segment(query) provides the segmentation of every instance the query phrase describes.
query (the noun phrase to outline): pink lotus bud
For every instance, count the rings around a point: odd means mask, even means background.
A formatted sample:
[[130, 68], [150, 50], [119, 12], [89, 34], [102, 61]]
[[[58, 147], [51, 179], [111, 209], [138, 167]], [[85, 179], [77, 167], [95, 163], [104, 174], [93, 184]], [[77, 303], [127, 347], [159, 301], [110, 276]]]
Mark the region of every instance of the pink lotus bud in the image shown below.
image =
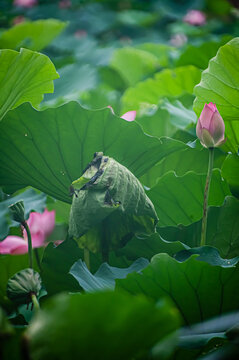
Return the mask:
[[226, 141], [224, 136], [225, 132], [225, 125], [223, 120], [217, 109], [216, 105], [212, 103], [208, 103], [210, 104], [205, 104], [197, 123], [196, 130], [196, 134], [200, 141], [203, 146], [208, 148], [213, 147], [218, 147]]
[[198, 10], [191, 10], [184, 16], [183, 21], [188, 23], [192, 25], [201, 25], [205, 24], [206, 20], [205, 14], [202, 12]]

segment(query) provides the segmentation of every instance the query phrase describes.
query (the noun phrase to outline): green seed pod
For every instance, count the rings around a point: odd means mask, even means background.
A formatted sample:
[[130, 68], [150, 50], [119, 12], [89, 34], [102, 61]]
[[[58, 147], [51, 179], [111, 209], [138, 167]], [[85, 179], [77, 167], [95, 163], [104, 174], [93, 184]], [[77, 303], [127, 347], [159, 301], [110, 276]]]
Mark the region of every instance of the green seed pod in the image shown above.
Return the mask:
[[125, 167], [110, 157], [103, 156], [103, 153], [96, 153], [93, 161], [89, 164], [80, 178], [72, 183], [72, 187], [74, 187], [73, 198], [69, 223], [69, 235], [79, 239], [81, 245], [94, 252], [101, 250], [106, 242], [109, 250], [122, 246], [135, 234], [149, 234], [155, 231], [155, 226], [158, 220], [154, 207], [151, 201], [147, 196], [139, 180]]
[[17, 222], [22, 223], [25, 221], [25, 210], [24, 203], [23, 201], [19, 201], [9, 206], [9, 208], [11, 211], [13, 218], [13, 220]]
[[7, 294], [8, 298], [18, 305], [25, 304], [29, 304], [31, 301], [31, 295], [34, 294], [37, 296], [39, 295], [41, 288], [41, 279], [39, 273], [30, 268], [27, 268], [17, 273], [12, 277], [8, 280], [7, 289]]

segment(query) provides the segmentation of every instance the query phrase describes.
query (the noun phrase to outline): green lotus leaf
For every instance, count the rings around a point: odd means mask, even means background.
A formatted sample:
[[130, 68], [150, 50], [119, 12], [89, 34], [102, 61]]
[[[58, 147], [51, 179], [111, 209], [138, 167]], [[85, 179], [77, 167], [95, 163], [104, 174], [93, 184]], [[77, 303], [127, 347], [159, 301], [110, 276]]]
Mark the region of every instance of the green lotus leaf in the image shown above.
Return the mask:
[[[136, 233], [144, 233], [148, 234], [154, 232], [155, 226], [158, 220], [153, 204], [146, 195], [142, 186], [137, 178], [125, 167], [112, 158], [103, 155], [103, 153], [96, 153], [93, 161], [89, 164], [81, 177], [72, 183], [73, 199], [70, 215], [69, 228], [69, 235], [78, 238], [82, 237], [79, 241], [80, 245], [94, 252], [103, 251], [103, 246], [107, 253], [111, 249], [122, 246]], [[123, 227], [120, 225], [124, 223]]]
[[0, 121], [5, 116], [8, 111], [17, 107], [25, 102], [30, 102], [33, 107], [37, 107], [43, 99], [45, 93], [52, 93], [54, 89], [53, 80], [59, 78], [59, 74], [57, 73], [53, 63], [51, 61], [46, 55], [22, 48], [19, 52], [7, 49], [4, 50], [0, 50], [0, 66], [1, 70], [0, 75], [0, 89], [1, 93], [0, 104]]
[[0, 38], [0, 48], [18, 50], [22, 47], [35, 51], [39, 51], [46, 47], [50, 43], [52, 42], [54, 38], [58, 36], [63, 30], [66, 27], [67, 23], [56, 19], [43, 19], [35, 21], [30, 21], [28, 20], [20, 23], [1, 33]]
[[27, 304], [31, 302], [31, 294], [39, 295], [41, 288], [41, 279], [39, 273], [30, 268], [22, 270], [11, 277], [8, 282], [7, 287], [7, 295], [10, 300], [17, 304]]

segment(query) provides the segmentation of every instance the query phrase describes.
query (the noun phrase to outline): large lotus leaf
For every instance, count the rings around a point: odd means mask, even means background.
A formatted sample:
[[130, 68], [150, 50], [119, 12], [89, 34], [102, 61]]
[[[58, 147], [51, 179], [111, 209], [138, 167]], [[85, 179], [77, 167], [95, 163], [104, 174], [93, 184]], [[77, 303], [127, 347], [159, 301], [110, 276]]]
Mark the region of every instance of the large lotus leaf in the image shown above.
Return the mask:
[[196, 260], [203, 261], [204, 261], [212, 265], [216, 265], [224, 267], [234, 267], [239, 261], [239, 256], [235, 257], [231, 259], [223, 259], [220, 255], [219, 250], [213, 247], [209, 246], [200, 246], [202, 247], [198, 247], [189, 249], [185, 249], [178, 252], [174, 257], [177, 260], [181, 262], [184, 261], [194, 254], [199, 255]]
[[81, 250], [77, 245], [75, 241], [71, 240], [66, 240], [61, 244], [56, 247], [51, 243], [45, 248], [42, 259], [41, 266], [41, 272], [40, 274], [45, 287], [49, 295], [55, 294], [59, 292], [66, 291], [76, 292], [81, 290], [81, 288], [75, 279], [69, 273], [71, 266], [83, 255]]
[[121, 268], [113, 267], [106, 263], [102, 264], [94, 275], [90, 272], [86, 265], [81, 259], [74, 263], [70, 270], [70, 274], [77, 280], [82, 288], [87, 292], [92, 292], [112, 289], [113, 290], [115, 286], [115, 279], [121, 279], [126, 277], [130, 273], [135, 272], [139, 272], [145, 268], [149, 263], [148, 259], [143, 258], [139, 258], [132, 264], [126, 268]]
[[175, 133], [177, 129], [170, 121], [170, 116], [168, 112], [160, 107], [156, 106], [150, 106], [150, 107], [146, 109], [143, 113], [138, 112], [135, 121], [141, 125], [145, 133], [146, 133], [152, 136], [162, 137], [163, 136], [172, 137], [174, 133]]
[[134, 87], [127, 89], [122, 98], [123, 108], [125, 111], [130, 110], [138, 110], [141, 106], [141, 105], [146, 103], [151, 104], [158, 104], [160, 98], [167, 97], [179, 97], [185, 94], [192, 94], [194, 87], [200, 80], [201, 71], [197, 68], [193, 66], [187, 66], [174, 69], [167, 69], [163, 70], [155, 75], [154, 78], [150, 78], [142, 82], [140, 82]]
[[51, 106], [58, 106], [63, 103], [68, 102], [71, 100], [78, 100], [82, 92], [95, 88], [97, 84], [97, 73], [96, 69], [88, 64], [81, 65], [77, 63], [69, 64], [59, 69], [60, 78], [56, 80], [54, 85], [55, 89], [53, 94], [46, 95], [43, 102], [41, 104], [41, 109]]
[[208, 218], [207, 235], [206, 243], [219, 249], [221, 256], [231, 258], [239, 255], [239, 200], [233, 197], [229, 196], [225, 198], [225, 201], [222, 207], [213, 207], [209, 208]]
[[223, 178], [225, 178], [229, 185], [232, 193], [239, 198], [239, 156], [235, 154], [229, 154], [225, 160], [222, 167], [222, 174]]
[[0, 109], [0, 121], [6, 113], [11, 109], [15, 108], [25, 102], [29, 102], [36, 107], [42, 100], [44, 96], [44, 93], [48, 93], [53, 92], [54, 89], [53, 80], [59, 77], [58, 73], [57, 73], [53, 64], [47, 56], [27, 49], [22, 49], [18, 52], [13, 50], [0, 50], [0, 66], [1, 70], [0, 75], [0, 88], [1, 92]]
[[103, 246], [107, 248], [107, 252], [112, 248], [118, 247], [119, 243], [124, 244], [132, 233], [153, 233], [158, 219], [152, 203], [145, 193], [144, 189], [138, 179], [125, 167], [112, 158], [103, 155], [103, 153], [96, 153], [94, 158], [80, 178], [71, 184], [75, 187], [70, 215], [69, 228], [69, 235], [78, 238], [85, 234], [94, 227], [98, 227], [94, 232], [95, 236], [99, 231], [99, 236], [102, 240], [95, 238], [90, 240], [87, 237], [83, 239], [82, 245], [93, 251], [99, 251]]
[[235, 38], [219, 49], [217, 55], [209, 61], [209, 66], [202, 74], [201, 82], [195, 87], [194, 92], [196, 96], [194, 104], [194, 109], [198, 116], [203, 108], [204, 104], [211, 102], [215, 103], [221, 115], [226, 123], [226, 135], [227, 141], [225, 145], [224, 145], [226, 149], [237, 153], [239, 142], [239, 109], [238, 105], [239, 89], [239, 70], [238, 66], [239, 58], [239, 38]]
[[[162, 159], [159, 163], [154, 166], [140, 179], [143, 184], [149, 187], [154, 186], [159, 178], [165, 174], [170, 171], [174, 171], [178, 176], [182, 176], [188, 172], [193, 171], [198, 174], [206, 174], [208, 167], [208, 150], [201, 146], [197, 140], [196, 146], [192, 147], [186, 144], [184, 148]], [[214, 155], [214, 161], [213, 166], [220, 169], [224, 160], [227, 155], [218, 148], [215, 148]]]
[[61, 294], [45, 302], [43, 309], [37, 313], [26, 333], [30, 347], [31, 359], [35, 360], [46, 359], [56, 359], [61, 360], [79, 358], [92, 360], [97, 358], [107, 360], [130, 360], [134, 358], [146, 358], [149, 350], [155, 343], [177, 329], [179, 323], [177, 311], [165, 301], [161, 301], [156, 308], [153, 302], [142, 296], [133, 296], [111, 292], [100, 292], [86, 295], [76, 294]]
[[184, 129], [189, 125], [193, 123], [196, 123], [197, 119], [196, 115], [192, 110], [188, 109], [178, 100], [173, 101], [171, 102], [167, 99], [162, 99], [162, 102], [160, 103], [160, 107], [168, 112], [170, 116], [170, 121], [175, 127], [180, 129]]
[[[223, 343], [227, 342], [226, 333], [227, 331], [237, 325], [239, 321], [239, 312], [233, 312], [228, 314], [218, 316], [212, 319], [193, 325], [193, 326], [181, 328], [179, 331], [179, 336], [178, 347], [181, 348], [176, 350], [177, 354], [174, 359], [198, 359], [199, 354], [205, 354], [212, 350], [215, 350], [215, 348], [222, 348]], [[196, 354], [193, 356], [192, 351]], [[180, 358], [179, 353], [181, 353], [181, 357]], [[227, 355], [223, 358], [226, 359]], [[217, 354], [216, 357], [218, 359]]]
[[111, 61], [111, 66], [118, 71], [125, 81], [131, 86], [135, 85], [138, 81], [145, 77], [150, 75], [156, 70], [158, 63], [157, 57], [151, 53], [146, 51], [134, 48], [128, 47], [120, 49], [116, 49], [113, 54]]
[[144, 257], [150, 260], [155, 254], [162, 253], [166, 253], [172, 256], [178, 252], [189, 248], [188, 246], [179, 241], [167, 241], [160, 237], [159, 233], [155, 233], [147, 237], [135, 237], [128, 242], [124, 248], [117, 250], [117, 255], [124, 256], [131, 260], [135, 260], [140, 257]]
[[[208, 212], [207, 233], [206, 244], [217, 248], [223, 258], [232, 258], [239, 255], [239, 201], [235, 198], [231, 196], [226, 196], [225, 200], [222, 206], [210, 206]], [[165, 239], [172, 244], [175, 242], [181, 241], [188, 246], [192, 247], [196, 247], [200, 245], [201, 231], [201, 220], [188, 226], [179, 225], [178, 227], [172, 227], [158, 228], [160, 235]]]
[[8, 320], [5, 313], [1, 307], [0, 310], [0, 338], [2, 338], [6, 336], [6, 335], [8, 336], [14, 334], [14, 329]]
[[[119, 98], [121, 93], [105, 84], [101, 81], [100, 81], [99, 85], [93, 89], [84, 92], [80, 94], [80, 103], [85, 107], [89, 109], [96, 109], [96, 110], [108, 107], [110, 103], [110, 105], [114, 110], [115, 114], [122, 114], [120, 111], [120, 105]], [[114, 81], [113, 77], [111, 81]]]
[[196, 121], [196, 116], [194, 112], [185, 108], [181, 102], [177, 100], [171, 102], [167, 99], [161, 99], [158, 105], [153, 105], [145, 106], [144, 110], [137, 113], [136, 121], [143, 127], [144, 132], [150, 135], [159, 137], [163, 136], [167, 136], [171, 137], [175, 134], [178, 129], [184, 129], [190, 124]]
[[227, 41], [231, 40], [231, 36], [224, 36], [220, 42], [218, 41], [212, 41], [204, 42], [198, 46], [192, 45], [188, 45], [186, 49], [181, 55], [177, 61], [176, 64], [178, 66], [193, 65], [201, 69], [203, 69], [207, 68], [209, 60], [214, 56], [215, 56], [220, 46], [224, 45]]
[[144, 43], [137, 45], [137, 48], [148, 52], [156, 56], [158, 60], [160, 67], [170, 67], [171, 63], [173, 59], [177, 54], [178, 50], [172, 46], [166, 45], [167, 44], [153, 43]]
[[46, 206], [46, 195], [42, 193], [38, 193], [32, 189], [28, 189], [14, 196], [10, 197], [0, 202], [0, 241], [5, 238], [8, 234], [9, 228], [11, 226], [16, 226], [20, 225], [11, 219], [10, 214], [9, 206], [19, 201], [24, 201], [25, 213], [26, 219], [28, 218], [30, 211], [35, 210], [33, 211], [42, 212]]
[[239, 266], [227, 268], [219, 266], [213, 266], [205, 262], [197, 260], [196, 255], [181, 263], [166, 254], [158, 254], [153, 257], [150, 265], [139, 274], [129, 274], [126, 279], [116, 280], [116, 290], [124, 290], [134, 295], [139, 294], [143, 294], [157, 301], [163, 297], [167, 296], [171, 298], [183, 317], [185, 325], [189, 325], [194, 323], [203, 321], [209, 318], [220, 314], [238, 309], [239, 295], [239, 287], [237, 286], [239, 279]]
[[[173, 172], [168, 172], [159, 179], [157, 183], [148, 193], [149, 197], [155, 205], [155, 209], [159, 218], [158, 226], [177, 226], [178, 224], [187, 225], [197, 221], [202, 217], [203, 211], [203, 204], [204, 190], [206, 178], [206, 175], [202, 174], [197, 174], [193, 172], [189, 172], [182, 176], [178, 176]], [[209, 206], [219, 206], [223, 204], [225, 196], [230, 194], [229, 188], [226, 182], [222, 180], [220, 171], [218, 169], [214, 169], [212, 179], [209, 196]]]
[[4, 120], [0, 123], [0, 155], [1, 159], [0, 172], [0, 183], [8, 191], [12, 192], [21, 187], [30, 185], [60, 200], [71, 203], [71, 199], [69, 195], [69, 187], [73, 180], [77, 179], [96, 151], [103, 151], [105, 155], [111, 156], [128, 168], [135, 176], [140, 177], [156, 163], [169, 154], [184, 147], [184, 144], [179, 141], [166, 138], [159, 139], [145, 135], [139, 125], [134, 122], [128, 122], [113, 115], [110, 109], [91, 111], [83, 108], [76, 102], [71, 102], [60, 107], [39, 111], [34, 110], [29, 104], [25, 104], [18, 108], [8, 113]]
[[4, 49], [9, 49], [18, 50], [22, 47], [27, 48], [34, 51], [39, 51], [46, 47], [55, 37], [59, 35], [66, 25], [66, 23], [55, 19], [47, 19], [45, 20], [38, 20], [33, 22], [29, 21], [25, 21], [1, 33], [0, 38], [0, 48]]
[[159, 16], [160, 15], [156, 12], [151, 12], [133, 9], [128, 9], [118, 12], [117, 20], [121, 23], [127, 26], [144, 26], [146, 27], [151, 25], [156, 22]]

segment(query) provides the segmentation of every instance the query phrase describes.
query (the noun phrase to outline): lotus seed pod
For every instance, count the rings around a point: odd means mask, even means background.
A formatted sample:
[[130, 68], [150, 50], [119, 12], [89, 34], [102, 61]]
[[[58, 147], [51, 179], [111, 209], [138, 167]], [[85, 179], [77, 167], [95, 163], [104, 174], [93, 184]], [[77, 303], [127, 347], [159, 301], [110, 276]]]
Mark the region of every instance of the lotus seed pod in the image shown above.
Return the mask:
[[29, 304], [31, 301], [31, 295], [34, 294], [38, 297], [41, 289], [41, 279], [39, 273], [30, 268], [27, 268], [17, 273], [8, 280], [7, 289], [7, 294], [8, 298], [18, 305], [25, 304]]

